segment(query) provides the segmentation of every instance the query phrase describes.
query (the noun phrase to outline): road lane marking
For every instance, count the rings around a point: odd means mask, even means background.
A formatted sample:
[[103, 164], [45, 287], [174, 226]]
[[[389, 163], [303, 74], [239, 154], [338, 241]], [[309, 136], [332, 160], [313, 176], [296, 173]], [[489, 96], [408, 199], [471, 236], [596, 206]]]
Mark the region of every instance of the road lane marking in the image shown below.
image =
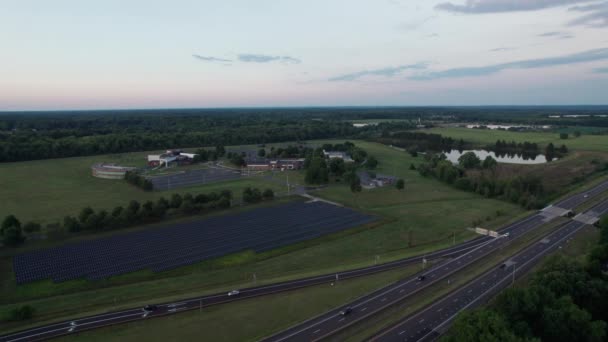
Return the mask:
[[315, 334], [316, 334], [320, 332], [321, 330], [322, 329], [317, 329], [317, 330], [312, 333]]

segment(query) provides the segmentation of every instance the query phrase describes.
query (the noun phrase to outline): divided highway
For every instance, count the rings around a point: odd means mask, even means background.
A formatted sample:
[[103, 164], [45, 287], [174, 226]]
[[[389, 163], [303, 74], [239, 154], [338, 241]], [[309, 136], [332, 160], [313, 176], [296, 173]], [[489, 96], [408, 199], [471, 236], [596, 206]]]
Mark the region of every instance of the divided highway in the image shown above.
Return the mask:
[[[370, 341], [378, 342], [401, 341], [431, 341], [436, 339], [449, 328], [449, 325], [460, 311], [479, 306], [496, 294], [513, 283], [515, 279], [524, 274], [541, 261], [542, 257], [559, 248], [563, 242], [567, 240], [587, 224], [574, 220], [565, 224], [561, 228], [539, 241], [526, 248], [522, 251], [500, 263], [501, 267], [495, 267], [484, 274], [429, 306], [423, 310], [413, 315], [372, 337]], [[608, 212], [608, 199], [585, 213], [599, 218]]]
[[[479, 260], [513, 240], [557, 217], [548, 212], [538, 212], [503, 229], [499, 238], [487, 238], [465, 253], [423, 273], [424, 279], [415, 276], [394, 283], [360, 298], [352, 302], [313, 318], [267, 338], [265, 341], [310, 341], [323, 339], [333, 335], [342, 330], [367, 318], [439, 281], [448, 277], [463, 268]], [[574, 195], [553, 205], [564, 210], [572, 210], [586, 201], [608, 189], [608, 182], [604, 182], [585, 192]], [[339, 313], [346, 307], [352, 308], [352, 312], [345, 316]]]
[[[91, 316], [73, 320], [60, 322], [1, 336], [0, 341], [30, 341], [43, 340], [80, 331], [133, 321], [169, 315], [184, 311], [260, 296], [331, 282], [340, 279], [353, 278], [422, 262], [423, 256], [417, 256], [379, 265], [342, 272], [290, 281], [264, 286], [254, 287], [241, 290], [239, 296], [229, 296], [225, 293], [187, 299], [179, 302], [159, 304], [157, 310], [145, 312], [138, 308]], [[414, 279], [398, 282], [358, 300], [359, 303], [371, 298], [380, 302], [377, 307], [385, 307], [384, 303], [390, 303], [394, 298], [412, 294], [431, 283], [447, 276], [485, 255], [506, 241], [511, 240], [555, 217], [548, 214], [537, 213], [500, 230], [501, 234], [509, 233], [510, 237], [497, 239], [486, 237], [480, 237], [452, 247], [427, 254], [425, 258], [429, 260], [450, 257], [458, 257], [426, 272], [427, 279], [422, 286]], [[371, 307], [361, 307], [360, 313], [354, 312], [348, 321], [331, 318], [337, 315], [337, 310], [325, 314], [269, 338], [270, 341], [316, 339], [325, 335], [333, 328], [342, 329], [352, 320], [366, 311], [373, 312]], [[608, 180], [585, 192], [573, 195], [562, 201], [557, 202], [554, 206], [567, 210], [571, 210], [608, 189]], [[319, 326], [321, 323], [327, 330], [323, 331]], [[313, 329], [304, 328], [306, 325], [317, 328]]]

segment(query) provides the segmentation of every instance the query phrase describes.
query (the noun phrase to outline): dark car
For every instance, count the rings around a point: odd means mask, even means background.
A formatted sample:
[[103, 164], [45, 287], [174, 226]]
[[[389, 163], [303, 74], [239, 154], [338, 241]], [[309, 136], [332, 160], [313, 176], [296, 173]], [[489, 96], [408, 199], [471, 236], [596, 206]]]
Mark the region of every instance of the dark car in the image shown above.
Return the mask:
[[500, 265], [499, 268], [501, 269], [505, 269], [506, 268], [506, 264], [504, 263]]
[[426, 276], [424, 275], [422, 275], [417, 278], [418, 281], [422, 281], [426, 279]]
[[340, 310], [340, 315], [345, 316], [351, 313], [354, 310], [350, 307], [348, 307], [346, 308], [341, 311]]
[[147, 306], [143, 307], [143, 311], [148, 312], [156, 311], [158, 308], [158, 306], [156, 305], [145, 305]]

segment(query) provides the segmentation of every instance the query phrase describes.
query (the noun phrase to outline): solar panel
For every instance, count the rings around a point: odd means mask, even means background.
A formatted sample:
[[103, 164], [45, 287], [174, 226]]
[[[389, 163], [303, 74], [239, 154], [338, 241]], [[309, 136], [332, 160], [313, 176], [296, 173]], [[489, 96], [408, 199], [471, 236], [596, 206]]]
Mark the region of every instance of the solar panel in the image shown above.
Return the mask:
[[145, 269], [159, 272], [245, 250], [253, 250], [259, 253], [286, 245], [308, 240], [371, 222], [377, 218], [350, 209], [336, 206], [321, 202], [294, 202], [277, 206], [256, 209], [232, 215], [212, 217], [193, 222], [175, 224], [170, 226], [117, 235], [111, 237], [70, 244], [55, 248], [27, 253], [16, 256], [13, 261], [17, 284], [21, 284], [44, 279], [52, 279], [55, 283], [82, 278], [95, 280]]

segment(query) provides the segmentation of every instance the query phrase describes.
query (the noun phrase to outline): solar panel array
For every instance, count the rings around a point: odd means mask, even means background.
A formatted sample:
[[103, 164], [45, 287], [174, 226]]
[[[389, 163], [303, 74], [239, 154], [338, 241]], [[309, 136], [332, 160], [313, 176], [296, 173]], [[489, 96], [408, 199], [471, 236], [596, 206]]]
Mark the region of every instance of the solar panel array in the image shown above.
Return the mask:
[[259, 252], [310, 239], [374, 221], [375, 217], [363, 214], [350, 209], [319, 202], [306, 203], [296, 202], [277, 206], [257, 209], [233, 215], [212, 217], [200, 221], [177, 224], [172, 226], [118, 235], [112, 237], [71, 244], [60, 247], [27, 253], [15, 256], [13, 260], [17, 283], [21, 284], [49, 278], [56, 282], [60, 282], [82, 278], [97, 280], [144, 269], [148, 269], [158, 272], [249, 249]]
[[149, 179], [152, 183], [155, 190], [164, 190], [200, 184], [206, 184], [228, 180], [241, 178], [241, 171], [218, 168], [194, 170], [169, 175], [150, 177]]

